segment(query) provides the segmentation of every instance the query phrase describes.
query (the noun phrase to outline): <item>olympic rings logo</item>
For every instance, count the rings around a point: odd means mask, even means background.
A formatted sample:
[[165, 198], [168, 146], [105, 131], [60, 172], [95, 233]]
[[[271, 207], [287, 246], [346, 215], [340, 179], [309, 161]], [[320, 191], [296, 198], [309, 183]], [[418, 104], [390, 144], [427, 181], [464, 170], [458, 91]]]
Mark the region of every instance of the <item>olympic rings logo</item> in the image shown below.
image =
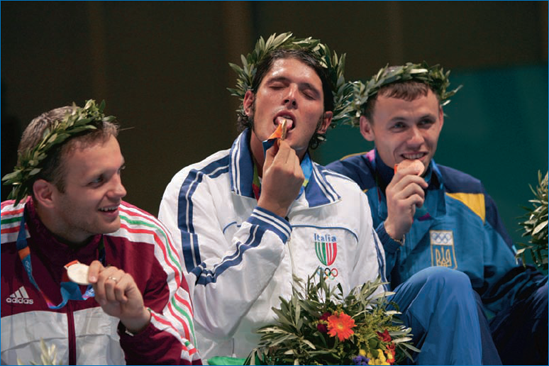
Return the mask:
[[324, 275], [325, 280], [329, 279], [332, 280], [338, 277], [338, 271], [336, 267], [329, 269], [331, 268], [327, 267], [324, 268], [320, 266], [317, 269], [317, 273], [319, 276]]

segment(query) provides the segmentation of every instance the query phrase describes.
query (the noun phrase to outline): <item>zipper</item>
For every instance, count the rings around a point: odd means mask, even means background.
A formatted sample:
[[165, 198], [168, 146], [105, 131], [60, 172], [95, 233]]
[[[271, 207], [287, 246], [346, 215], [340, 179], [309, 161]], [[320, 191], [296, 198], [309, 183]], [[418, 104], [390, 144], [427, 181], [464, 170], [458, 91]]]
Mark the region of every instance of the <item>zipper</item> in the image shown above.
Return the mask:
[[291, 272], [292, 274], [291, 279], [291, 283], [294, 284], [294, 276], [297, 272], [295, 266], [295, 262], [292, 249], [291, 242], [291, 237], [290, 235], [286, 244], [288, 248], [290, 256], [291, 268]]
[[73, 311], [72, 306], [73, 301], [68, 301], [66, 308], [67, 310], [67, 317], [68, 337], [69, 365], [76, 365], [76, 337], [75, 332], [74, 315]]

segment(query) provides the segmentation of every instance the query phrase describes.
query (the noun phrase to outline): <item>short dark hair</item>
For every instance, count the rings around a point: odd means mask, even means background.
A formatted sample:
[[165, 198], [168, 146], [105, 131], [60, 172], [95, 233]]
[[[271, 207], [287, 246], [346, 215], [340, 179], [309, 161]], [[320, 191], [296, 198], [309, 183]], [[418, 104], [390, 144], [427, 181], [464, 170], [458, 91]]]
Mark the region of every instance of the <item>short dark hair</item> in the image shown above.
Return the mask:
[[432, 87], [425, 83], [413, 80], [409, 81], [395, 82], [382, 86], [376, 94], [370, 98], [368, 100], [363, 110], [363, 114], [372, 124], [372, 119], [375, 108], [376, 101], [379, 96], [390, 98], [402, 99], [408, 101], [412, 101], [422, 96], [427, 96], [430, 89], [436, 96], [440, 104], [440, 97]]

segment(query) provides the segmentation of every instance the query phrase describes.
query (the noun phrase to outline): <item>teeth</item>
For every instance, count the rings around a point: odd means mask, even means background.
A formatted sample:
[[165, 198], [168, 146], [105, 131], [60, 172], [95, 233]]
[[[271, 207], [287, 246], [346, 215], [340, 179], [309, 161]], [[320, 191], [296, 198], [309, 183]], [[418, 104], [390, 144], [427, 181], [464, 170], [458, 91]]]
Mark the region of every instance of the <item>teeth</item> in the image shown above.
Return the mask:
[[116, 210], [118, 208], [116, 207], [112, 208], [101, 208], [98, 210], [105, 212], [111, 212]]
[[422, 154], [415, 154], [411, 155], [402, 155], [407, 159], [408, 159], [412, 160], [421, 158], [424, 155]]

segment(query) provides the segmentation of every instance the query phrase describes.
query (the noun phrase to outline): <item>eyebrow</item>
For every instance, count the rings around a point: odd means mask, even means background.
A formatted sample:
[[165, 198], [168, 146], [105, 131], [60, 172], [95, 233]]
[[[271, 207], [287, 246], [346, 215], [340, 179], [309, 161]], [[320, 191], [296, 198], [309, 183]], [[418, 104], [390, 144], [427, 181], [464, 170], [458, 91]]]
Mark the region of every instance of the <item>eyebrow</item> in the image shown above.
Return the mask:
[[[422, 115], [416, 119], [415, 117], [414, 120], [416, 120], [420, 121], [425, 119], [429, 119], [436, 120], [437, 116], [430, 113], [429, 113]], [[405, 117], [399, 115], [392, 118], [391, 117], [391, 121], [406, 121], [411, 120], [407, 117]]]

